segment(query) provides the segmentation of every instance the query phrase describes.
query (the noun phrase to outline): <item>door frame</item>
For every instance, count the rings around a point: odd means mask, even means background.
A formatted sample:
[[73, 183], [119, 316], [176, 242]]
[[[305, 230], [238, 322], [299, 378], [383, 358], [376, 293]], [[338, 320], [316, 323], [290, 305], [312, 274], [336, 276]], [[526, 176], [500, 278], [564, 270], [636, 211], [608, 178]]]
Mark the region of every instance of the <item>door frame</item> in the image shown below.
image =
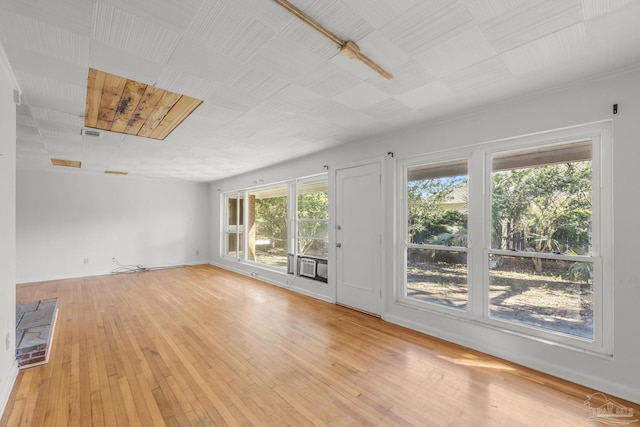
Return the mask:
[[337, 238], [336, 222], [337, 218], [337, 177], [338, 171], [371, 164], [378, 164], [380, 167], [380, 177], [381, 175], [379, 210], [380, 214], [378, 228], [381, 237], [380, 252], [380, 258], [382, 261], [379, 268], [381, 296], [380, 317], [384, 320], [386, 312], [386, 305], [387, 287], [385, 286], [387, 274], [387, 267], [385, 261], [390, 258], [387, 255], [387, 229], [384, 225], [388, 223], [387, 218], [387, 211], [385, 208], [386, 192], [386, 157], [379, 156], [358, 161], [337, 164], [331, 168], [330, 173], [328, 174], [330, 198], [329, 245], [330, 275], [332, 286], [332, 303], [337, 304], [338, 287], [337, 254], [336, 246]]

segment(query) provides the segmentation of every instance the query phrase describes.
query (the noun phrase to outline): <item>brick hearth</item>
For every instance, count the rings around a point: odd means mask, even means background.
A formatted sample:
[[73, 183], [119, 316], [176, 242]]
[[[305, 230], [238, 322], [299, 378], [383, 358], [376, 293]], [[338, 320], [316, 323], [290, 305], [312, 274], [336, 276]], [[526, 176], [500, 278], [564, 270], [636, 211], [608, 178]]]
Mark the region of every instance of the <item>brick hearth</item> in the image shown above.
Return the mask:
[[40, 365], [47, 362], [49, 350], [51, 346], [57, 311], [57, 298], [37, 301], [18, 303], [16, 307], [16, 358], [20, 368], [25, 368]]

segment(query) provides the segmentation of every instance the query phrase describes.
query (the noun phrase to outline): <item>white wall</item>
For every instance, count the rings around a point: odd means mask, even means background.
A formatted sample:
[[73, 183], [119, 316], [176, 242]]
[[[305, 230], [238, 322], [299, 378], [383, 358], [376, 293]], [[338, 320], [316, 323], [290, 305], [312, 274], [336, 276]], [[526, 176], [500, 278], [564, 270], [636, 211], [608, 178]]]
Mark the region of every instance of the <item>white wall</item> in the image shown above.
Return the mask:
[[[15, 292], [16, 274], [15, 264], [16, 258], [15, 244], [16, 228], [15, 220], [16, 216], [16, 174], [15, 169], [16, 147], [16, 111], [12, 92], [14, 87], [3, 52], [0, 45], [0, 417], [1, 417], [18, 371], [15, 355], [15, 306], [16, 296]], [[8, 335], [9, 347], [5, 344]]]
[[[637, 224], [640, 201], [640, 181], [635, 174], [640, 153], [640, 70], [633, 70], [617, 75], [598, 78], [516, 100], [492, 105], [464, 115], [411, 127], [370, 138], [320, 153], [312, 158], [283, 164], [211, 184], [212, 217], [211, 230], [212, 263], [248, 273], [256, 268], [219, 258], [221, 211], [219, 191], [250, 187], [252, 181], [261, 179], [268, 183], [292, 178], [322, 171], [322, 165], [328, 164], [332, 170], [339, 164], [373, 158], [385, 157], [383, 176], [384, 184], [385, 226], [383, 238], [385, 256], [384, 295], [384, 319], [592, 387], [601, 391], [640, 403], [640, 335], [637, 331], [640, 321], [640, 272], [636, 261], [640, 230]], [[537, 132], [561, 128], [606, 119], [613, 119], [614, 147], [614, 301], [615, 307], [614, 358], [606, 358], [543, 343], [490, 328], [484, 325], [456, 320], [431, 312], [407, 307], [394, 302], [395, 271], [393, 259], [398, 247], [394, 240], [395, 170], [397, 159]], [[287, 288], [286, 275], [268, 273], [262, 278]], [[335, 284], [329, 284], [322, 292], [323, 299], [332, 299], [335, 294]], [[612, 106], [616, 102], [619, 107], [618, 115], [612, 115]], [[385, 154], [390, 151], [394, 152], [394, 159]], [[330, 234], [330, 248], [335, 241]]]
[[207, 262], [209, 258], [209, 199], [208, 184], [154, 180], [131, 176], [87, 174], [77, 170], [61, 170], [45, 171], [17, 170], [17, 282], [21, 283], [110, 273], [116, 266], [111, 258], [115, 258], [123, 264], [142, 265], [146, 267], [172, 266]]

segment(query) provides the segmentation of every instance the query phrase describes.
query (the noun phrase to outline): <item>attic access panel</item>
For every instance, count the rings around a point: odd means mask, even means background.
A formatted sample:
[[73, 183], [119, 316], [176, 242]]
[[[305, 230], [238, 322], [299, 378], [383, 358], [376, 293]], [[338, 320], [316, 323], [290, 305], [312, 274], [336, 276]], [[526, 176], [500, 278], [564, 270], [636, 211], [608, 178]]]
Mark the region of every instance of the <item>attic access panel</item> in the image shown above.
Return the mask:
[[86, 106], [84, 126], [86, 127], [161, 140], [163, 140], [199, 106], [203, 101], [115, 75], [90, 68], [88, 76]]

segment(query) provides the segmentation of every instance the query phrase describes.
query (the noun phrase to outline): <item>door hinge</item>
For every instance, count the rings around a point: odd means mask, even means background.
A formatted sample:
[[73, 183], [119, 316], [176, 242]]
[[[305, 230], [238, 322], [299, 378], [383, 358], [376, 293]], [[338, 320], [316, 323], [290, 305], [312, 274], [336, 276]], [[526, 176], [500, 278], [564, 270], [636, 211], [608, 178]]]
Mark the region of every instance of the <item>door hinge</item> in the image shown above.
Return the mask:
[[382, 292], [380, 287], [379, 292], [380, 299], [382, 296]]

